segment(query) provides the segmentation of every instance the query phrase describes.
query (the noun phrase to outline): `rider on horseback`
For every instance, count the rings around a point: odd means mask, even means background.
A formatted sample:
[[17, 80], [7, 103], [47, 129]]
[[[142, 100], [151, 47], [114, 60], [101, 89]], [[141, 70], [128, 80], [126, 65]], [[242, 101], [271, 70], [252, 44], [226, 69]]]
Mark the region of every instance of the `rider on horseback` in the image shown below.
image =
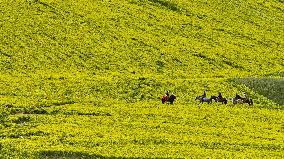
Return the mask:
[[248, 100], [249, 99], [247, 94], [245, 93], [244, 92], [243, 97], [244, 99]]
[[222, 95], [219, 91], [218, 95], [217, 99], [218, 97], [218, 100], [223, 99]]
[[167, 90], [165, 94], [162, 98], [162, 102], [163, 104], [167, 102], [171, 103], [169, 104], [173, 104], [173, 103], [176, 98], [176, 97], [173, 92], [171, 96], [169, 95], [169, 91]]
[[205, 90], [202, 96], [201, 95], [202, 99], [204, 99], [206, 98], [206, 94]]
[[169, 97], [169, 90], [167, 90], [165, 94], [165, 95]]

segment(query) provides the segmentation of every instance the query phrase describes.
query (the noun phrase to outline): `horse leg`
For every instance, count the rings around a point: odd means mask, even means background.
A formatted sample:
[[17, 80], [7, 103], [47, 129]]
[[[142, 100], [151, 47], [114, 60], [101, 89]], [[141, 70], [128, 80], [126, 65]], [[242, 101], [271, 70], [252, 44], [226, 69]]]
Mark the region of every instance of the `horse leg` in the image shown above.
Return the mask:
[[233, 104], [236, 105], [237, 104], [237, 100], [233, 99], [232, 100]]
[[251, 103], [249, 99], [245, 99], [244, 101], [243, 99], [243, 103], [248, 103], [248, 105], [251, 105]]
[[247, 103], [250, 105], [252, 105], [252, 103], [250, 99], [247, 99]]

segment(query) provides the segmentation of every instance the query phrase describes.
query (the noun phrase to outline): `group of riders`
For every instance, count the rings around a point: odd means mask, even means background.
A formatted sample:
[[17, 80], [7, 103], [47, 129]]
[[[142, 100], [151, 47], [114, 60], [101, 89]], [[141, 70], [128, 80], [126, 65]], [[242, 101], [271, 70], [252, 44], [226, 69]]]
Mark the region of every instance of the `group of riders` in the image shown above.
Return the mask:
[[[228, 100], [222, 96], [222, 95], [219, 91], [218, 96], [211, 96], [211, 98], [207, 98], [206, 93], [204, 90], [203, 95], [199, 96], [197, 96], [195, 100], [199, 100], [202, 104], [203, 102], [212, 103], [212, 100], [215, 100], [215, 102], [221, 102], [223, 104], [227, 104]], [[239, 104], [245, 103], [249, 103], [247, 104], [252, 105], [253, 103], [252, 99], [249, 99], [248, 95], [245, 93], [243, 93], [243, 97], [239, 96], [241, 95], [236, 94], [236, 97], [232, 99], [233, 104], [236, 104], [241, 103]], [[169, 102], [170, 104], [174, 104], [173, 103], [176, 98], [176, 97], [173, 93], [170, 95], [169, 96], [169, 91], [166, 91], [165, 95], [162, 98], [162, 102], [163, 104], [167, 102]]]
[[[196, 97], [195, 101], [196, 100], [200, 100], [201, 103], [205, 102], [210, 103], [212, 103], [212, 100], [215, 100], [215, 102], [221, 102], [223, 104], [227, 104], [228, 100], [222, 96], [222, 95], [219, 91], [218, 96], [211, 96], [211, 98], [207, 98], [206, 96], [206, 92], [204, 91], [203, 95]], [[233, 103], [233, 104], [237, 104], [240, 103], [238, 104], [248, 103], [249, 105], [253, 105], [253, 103], [252, 99], [250, 99], [246, 93], [244, 93], [242, 98], [240, 95], [236, 94], [236, 97], [235, 98], [231, 98], [231, 99]]]

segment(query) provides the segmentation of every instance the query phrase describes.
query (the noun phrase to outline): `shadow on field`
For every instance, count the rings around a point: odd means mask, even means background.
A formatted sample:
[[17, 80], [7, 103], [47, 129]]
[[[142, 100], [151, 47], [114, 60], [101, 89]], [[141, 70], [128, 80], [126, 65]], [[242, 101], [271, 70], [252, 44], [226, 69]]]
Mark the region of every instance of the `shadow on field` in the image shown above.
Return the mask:
[[149, 1], [165, 7], [170, 10], [175, 11], [177, 11], [181, 9], [177, 6], [178, 5], [174, 3], [169, 1], [157, 0], [149, 0]]
[[[44, 159], [78, 159], [149, 159], [151, 158], [134, 157], [117, 157], [111, 156], [95, 155], [97, 154], [92, 155], [82, 152], [74, 152], [56, 151], [44, 151], [39, 153], [39, 158]], [[170, 159], [168, 158], [163, 158], [155, 157], [155, 159]]]

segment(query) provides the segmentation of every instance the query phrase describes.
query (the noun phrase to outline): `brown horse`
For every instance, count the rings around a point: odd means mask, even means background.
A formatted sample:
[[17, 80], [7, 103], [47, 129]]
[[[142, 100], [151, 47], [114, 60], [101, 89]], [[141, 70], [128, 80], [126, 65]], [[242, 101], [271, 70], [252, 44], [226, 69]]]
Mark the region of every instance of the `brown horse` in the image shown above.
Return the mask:
[[253, 105], [253, 103], [252, 99], [247, 98], [243, 98], [237, 94], [236, 95], [235, 99], [234, 97], [233, 100], [233, 104], [237, 104], [240, 103], [238, 104], [248, 103], [249, 105]]
[[214, 99], [216, 103], [217, 102], [221, 102], [223, 104], [227, 104], [227, 99], [222, 97], [212, 96], [211, 95], [211, 99]]

